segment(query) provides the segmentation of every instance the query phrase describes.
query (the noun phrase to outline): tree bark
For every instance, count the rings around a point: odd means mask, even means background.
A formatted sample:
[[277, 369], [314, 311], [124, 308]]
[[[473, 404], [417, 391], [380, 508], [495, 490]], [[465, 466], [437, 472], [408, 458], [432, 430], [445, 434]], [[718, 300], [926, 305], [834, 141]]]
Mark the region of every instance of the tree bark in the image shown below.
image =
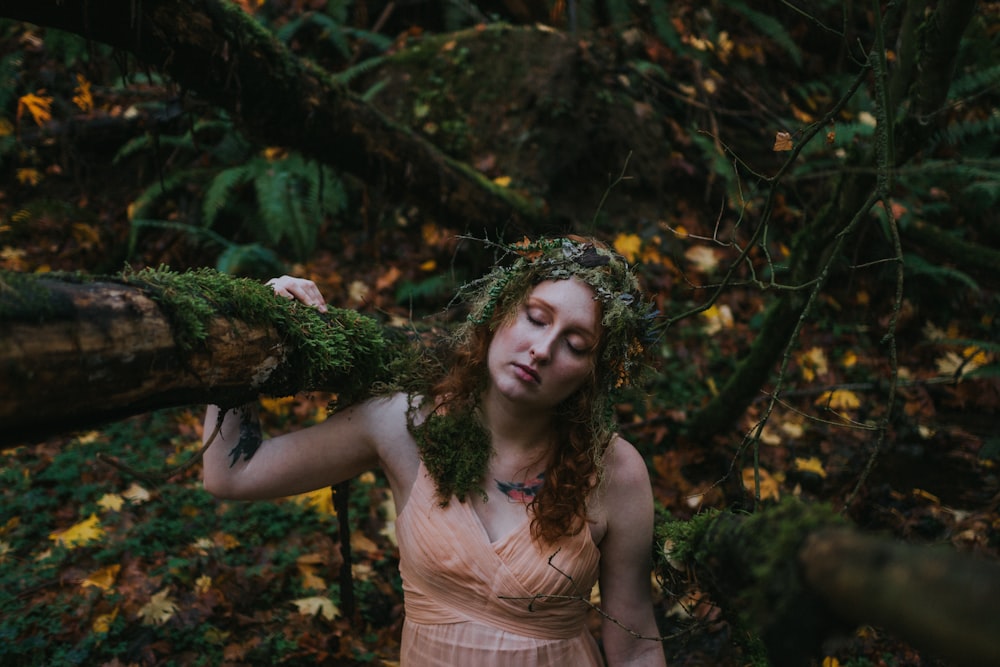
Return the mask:
[[492, 237], [502, 228], [534, 227], [545, 216], [540, 205], [502, 188], [494, 187], [485, 177], [464, 164], [449, 158], [409, 129], [394, 122], [335, 82], [329, 73], [296, 57], [234, 4], [217, 0], [122, 0], [67, 2], [48, 0], [5, 0], [0, 6], [0, 16], [65, 30], [134, 54], [142, 62], [162, 70], [185, 89], [239, 117], [247, 134], [263, 144], [287, 147], [357, 177], [371, 187], [392, 193], [393, 198], [417, 203], [433, 216], [462, 229], [472, 220]]
[[1000, 664], [1000, 617], [995, 613], [1000, 587], [1000, 565], [941, 547], [921, 547], [858, 533], [824, 507], [785, 502], [747, 517], [726, 512], [702, 519], [694, 529], [689, 525], [685, 544], [672, 543], [672, 554], [683, 548], [683, 562], [731, 620], [759, 635], [776, 667], [803, 665], [820, 657], [823, 640], [861, 625], [874, 625], [892, 633], [921, 650], [937, 655], [959, 666], [978, 667]]
[[[2, 274], [0, 282], [0, 443], [8, 444], [94, 426], [144, 412], [174, 406], [210, 403], [231, 407], [256, 398], [259, 394], [288, 395], [304, 390], [324, 390], [362, 396], [375, 381], [387, 379], [387, 364], [395, 346], [381, 336], [381, 325], [348, 311], [331, 310], [329, 317], [274, 296], [268, 286], [218, 275], [213, 278], [228, 289], [256, 294], [272, 311], [257, 311], [240, 305], [227, 293], [193, 295], [209, 312], [199, 320], [200, 334], [193, 339], [183, 324], [193, 322], [184, 302], [172, 298], [169, 276], [163, 284], [147, 283], [140, 278], [86, 282], [55, 278], [34, 279], [16, 274]], [[315, 375], [316, 365], [303, 356], [293, 332], [310, 324], [311, 345], [333, 347], [336, 363]]]

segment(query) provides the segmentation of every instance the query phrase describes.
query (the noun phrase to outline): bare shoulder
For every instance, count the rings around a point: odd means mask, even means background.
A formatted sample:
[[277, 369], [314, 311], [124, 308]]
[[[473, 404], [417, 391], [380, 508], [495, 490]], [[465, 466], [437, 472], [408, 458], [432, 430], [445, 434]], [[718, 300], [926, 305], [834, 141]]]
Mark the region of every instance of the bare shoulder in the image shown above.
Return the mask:
[[646, 463], [643, 457], [633, 444], [619, 436], [615, 436], [608, 448], [605, 455], [605, 474], [608, 493], [614, 495], [635, 493], [636, 491], [649, 490], [650, 481]]
[[408, 429], [413, 397], [401, 392], [381, 397], [369, 399], [355, 408], [360, 418], [364, 419], [373, 440], [381, 466], [386, 473], [395, 492], [406, 494], [417, 474], [419, 466], [419, 456], [415, 440]]

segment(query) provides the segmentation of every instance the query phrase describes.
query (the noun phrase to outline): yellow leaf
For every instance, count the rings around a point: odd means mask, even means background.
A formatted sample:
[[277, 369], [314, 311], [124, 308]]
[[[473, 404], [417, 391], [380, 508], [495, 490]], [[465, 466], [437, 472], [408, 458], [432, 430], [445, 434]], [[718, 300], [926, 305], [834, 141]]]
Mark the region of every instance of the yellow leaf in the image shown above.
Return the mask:
[[161, 625], [167, 622], [179, 610], [174, 600], [169, 597], [169, 587], [164, 589], [153, 595], [150, 601], [144, 605], [138, 612], [138, 616], [143, 619], [143, 625]]
[[298, 608], [299, 613], [308, 616], [315, 616], [319, 613], [328, 620], [332, 620], [340, 616], [340, 611], [332, 601], [324, 597], [317, 596], [299, 599], [291, 602]]
[[29, 113], [37, 125], [41, 126], [51, 119], [51, 106], [54, 98], [44, 95], [45, 90], [39, 90], [37, 95], [34, 93], [29, 93], [19, 98], [16, 117], [19, 121], [25, 113]]
[[793, 141], [790, 133], [783, 131], [776, 132], [773, 148], [773, 151], [778, 152], [793, 150]]
[[944, 356], [936, 360], [936, 364], [939, 374], [947, 376], [964, 376], [989, 362], [989, 355], [977, 347], [967, 347], [959, 354], [953, 351], [946, 352]]
[[635, 262], [640, 251], [642, 243], [640, 237], [636, 234], [623, 234], [618, 234], [613, 243], [614, 249], [629, 262]]
[[720, 306], [714, 305], [701, 313], [701, 317], [705, 320], [704, 330], [706, 334], [713, 335], [721, 330], [734, 327], [734, 319], [731, 310], [728, 305], [724, 304]]
[[828, 365], [825, 353], [823, 349], [818, 347], [814, 347], [796, 356], [800, 369], [801, 374], [806, 381], [812, 381], [818, 375], [825, 375], [828, 371]]
[[[764, 469], [760, 469], [760, 497], [762, 500], [769, 499], [780, 500], [779, 482]], [[755, 484], [754, 468], [749, 467], [742, 470], [742, 476], [744, 487], [751, 492], [754, 492]]]
[[207, 593], [210, 589], [212, 584], [212, 578], [206, 575], [202, 575], [196, 579], [195, 584], [195, 591], [199, 594], [203, 594]]
[[50, 534], [49, 539], [61, 545], [71, 549], [84, 544], [101, 539], [104, 535], [104, 531], [100, 524], [97, 515], [92, 513], [88, 518], [63, 531], [57, 531]]
[[111, 626], [118, 614], [118, 609], [117, 607], [110, 613], [97, 616], [92, 623], [92, 630], [96, 633], [106, 633], [110, 631]]
[[97, 501], [98, 506], [105, 510], [112, 511], [119, 511], [124, 504], [125, 500], [120, 494], [106, 494]]
[[19, 183], [23, 185], [27, 185], [36, 186], [42, 179], [42, 174], [38, 170], [31, 168], [18, 168], [16, 171], [16, 177]]
[[422, 263], [419, 267], [421, 271], [427, 272], [431, 272], [436, 270], [437, 266], [435, 260], [431, 259]]
[[91, 112], [94, 106], [91, 91], [91, 84], [82, 74], [76, 74], [77, 86], [74, 90], [74, 94], [73, 101], [79, 109], [85, 113]]
[[9, 543], [4, 541], [0, 541], [0, 563], [5, 563], [9, 554], [12, 552], [12, 548]]
[[10, 121], [5, 118], [0, 118], [0, 137], [13, 135], [14, 131], [14, 125]]
[[823, 392], [814, 403], [818, 405], [826, 406], [834, 410], [848, 410], [860, 407], [860, 401], [857, 395], [849, 390], [838, 389], [836, 390]]
[[128, 489], [126, 489], [121, 495], [132, 504], [138, 505], [148, 501], [151, 497], [149, 492], [137, 483], [133, 482]]
[[113, 586], [121, 567], [120, 563], [106, 567], [91, 573], [81, 583], [81, 587], [96, 587], [106, 591], [110, 590]]
[[821, 461], [815, 457], [811, 457], [807, 459], [803, 458], [795, 458], [795, 467], [797, 471], [814, 473], [823, 478], [827, 477]]
[[358, 481], [363, 484], [374, 484], [377, 479], [375, 475], [372, 471], [367, 471], [358, 476]]
[[856, 365], [858, 361], [858, 357], [854, 352], [849, 350], [843, 356], [841, 360], [841, 365], [845, 368], [851, 368]]
[[336, 511], [333, 502], [332, 493], [329, 487], [324, 487], [319, 489], [309, 492], [289, 497], [290, 500], [303, 507], [311, 508], [321, 515], [332, 516], [336, 516]]
[[831, 656], [827, 656], [823, 659], [821, 667], [840, 667], [840, 664], [837, 658]]
[[279, 416], [283, 416], [289, 414], [291, 407], [295, 400], [295, 396], [287, 396], [278, 398], [264, 397], [260, 398], [261, 409], [267, 414]]
[[508, 188], [512, 180], [510, 176], [500, 176], [493, 179], [493, 183], [501, 187]]

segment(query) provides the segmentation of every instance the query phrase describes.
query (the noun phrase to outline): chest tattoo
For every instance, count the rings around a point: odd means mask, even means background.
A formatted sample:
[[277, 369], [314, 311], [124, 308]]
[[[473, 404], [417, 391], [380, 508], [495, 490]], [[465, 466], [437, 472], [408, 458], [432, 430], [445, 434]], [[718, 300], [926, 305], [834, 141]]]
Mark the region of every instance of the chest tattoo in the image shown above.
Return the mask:
[[508, 482], [496, 480], [497, 488], [512, 502], [526, 503], [532, 501], [542, 487], [544, 482], [544, 473], [540, 473], [538, 476], [525, 482]]

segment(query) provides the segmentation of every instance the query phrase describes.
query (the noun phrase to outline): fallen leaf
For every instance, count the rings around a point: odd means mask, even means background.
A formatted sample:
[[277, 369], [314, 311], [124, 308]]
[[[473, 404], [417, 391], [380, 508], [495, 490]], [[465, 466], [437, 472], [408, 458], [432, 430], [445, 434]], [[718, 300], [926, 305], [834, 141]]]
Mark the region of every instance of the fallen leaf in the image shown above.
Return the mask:
[[133, 482], [128, 489], [126, 489], [121, 495], [132, 504], [137, 505], [144, 503], [150, 500], [151, 496], [147, 490], [137, 483]]
[[119, 511], [124, 504], [125, 500], [120, 494], [104, 494], [97, 502], [98, 506], [105, 510], [112, 511]]
[[144, 625], [161, 625], [169, 621], [178, 610], [176, 603], [169, 596], [169, 588], [165, 588], [152, 596], [151, 600], [147, 603], [139, 610], [138, 615], [141, 618]]
[[42, 126], [51, 119], [51, 106], [53, 101], [53, 97], [44, 95], [45, 89], [38, 90], [38, 94], [33, 93], [29, 93], [19, 98], [17, 107], [16, 118], [19, 121], [24, 113], [30, 114], [37, 125]]
[[823, 392], [815, 402], [816, 405], [825, 406], [835, 410], [848, 410], [860, 407], [860, 401], [857, 395], [849, 390], [838, 389], [836, 390]]
[[101, 539], [104, 535], [104, 531], [96, 514], [92, 513], [88, 518], [62, 531], [56, 531], [50, 534], [48, 538], [58, 544], [71, 549]]
[[[770, 473], [763, 469], [760, 469], [760, 497], [762, 500], [769, 499], [779, 500], [780, 496], [779, 483]], [[753, 467], [743, 468], [742, 475], [743, 483], [745, 488], [752, 493], [755, 491], [755, 476]]]
[[341, 615], [339, 610], [335, 604], [328, 598], [319, 596], [313, 596], [292, 601], [300, 613], [307, 616], [316, 616], [318, 613], [328, 620], [333, 620]]
[[99, 615], [94, 620], [91, 627], [94, 633], [106, 633], [110, 631], [111, 625], [117, 617], [119, 610], [117, 606], [111, 613]]
[[814, 456], [809, 458], [795, 458], [795, 468], [797, 471], [815, 473], [824, 479], [827, 475], [827, 474], [820, 460]]
[[110, 590], [114, 585], [118, 574], [121, 568], [121, 564], [115, 564], [100, 569], [87, 576], [81, 583], [81, 587], [95, 587], [105, 591]]

